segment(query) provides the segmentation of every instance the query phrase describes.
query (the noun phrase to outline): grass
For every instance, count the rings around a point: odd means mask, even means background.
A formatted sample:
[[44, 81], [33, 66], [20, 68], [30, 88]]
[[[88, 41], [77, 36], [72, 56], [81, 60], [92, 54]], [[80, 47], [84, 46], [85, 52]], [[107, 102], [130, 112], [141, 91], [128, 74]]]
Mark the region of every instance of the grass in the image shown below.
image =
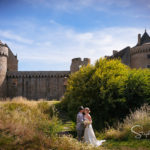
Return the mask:
[[[20, 97], [12, 99], [7, 99], [7, 101], [0, 101], [0, 150], [106, 150], [110, 149], [115, 150], [146, 150], [150, 149], [150, 143], [149, 139], [135, 139], [135, 134], [131, 133], [131, 126], [138, 124], [143, 126], [143, 131], [147, 133], [150, 129], [150, 106], [145, 105], [136, 111], [132, 113], [125, 119], [123, 123], [118, 123], [118, 125], [114, 128], [111, 127], [107, 129], [100, 133], [96, 132], [98, 139], [106, 139], [107, 141], [101, 146], [97, 148], [87, 144], [78, 142], [72, 135], [59, 137], [57, 133], [68, 130], [75, 131], [75, 124], [72, 122], [68, 122], [69, 117], [68, 119], [67, 115], [64, 119], [65, 112], [60, 112], [59, 116], [56, 107], [61, 102], [57, 101], [46, 101], [42, 100], [38, 101], [28, 101], [27, 99]], [[141, 132], [141, 128], [137, 128], [136, 131]]]
[[[58, 138], [57, 133], [62, 131], [64, 127], [64, 123], [63, 125], [59, 118], [58, 120], [57, 110], [55, 109], [55, 105], [59, 103], [58, 101], [28, 101], [28, 100], [21, 97], [19, 97], [11, 100], [7, 98], [7, 101], [1, 101], [0, 104], [0, 150], [96, 150], [99, 148], [93, 148], [92, 146], [81, 143], [77, 141], [77, 140], [70, 136], [65, 136], [59, 137]], [[68, 126], [74, 126], [72, 124]]]
[[150, 144], [149, 140], [144, 139], [139, 141], [140, 140], [136, 140], [134, 139], [132, 140], [124, 141], [108, 140], [106, 144], [105, 142], [105, 147], [109, 148], [109, 149], [124, 150], [149, 150], [150, 148]]
[[0, 145], [1, 149], [48, 149], [48, 147], [50, 147], [49, 141], [52, 137], [56, 135], [57, 132], [61, 131], [61, 123], [58, 119], [55, 112], [53, 112], [53, 105], [57, 103], [58, 102], [52, 101], [54, 102], [37, 101], [39, 102], [32, 101], [28, 101], [25, 99], [21, 98], [17, 98], [12, 100], [8, 100], [4, 102], [0, 102]]

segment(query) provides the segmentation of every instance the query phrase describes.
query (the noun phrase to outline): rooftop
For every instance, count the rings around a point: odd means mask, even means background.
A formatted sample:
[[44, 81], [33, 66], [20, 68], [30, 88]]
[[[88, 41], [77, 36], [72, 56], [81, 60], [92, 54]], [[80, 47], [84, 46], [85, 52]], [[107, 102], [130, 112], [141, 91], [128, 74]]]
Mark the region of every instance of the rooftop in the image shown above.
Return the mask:
[[146, 29], [145, 31], [141, 38], [141, 42], [140, 45], [142, 45], [146, 43], [150, 43], [150, 37], [147, 32]]

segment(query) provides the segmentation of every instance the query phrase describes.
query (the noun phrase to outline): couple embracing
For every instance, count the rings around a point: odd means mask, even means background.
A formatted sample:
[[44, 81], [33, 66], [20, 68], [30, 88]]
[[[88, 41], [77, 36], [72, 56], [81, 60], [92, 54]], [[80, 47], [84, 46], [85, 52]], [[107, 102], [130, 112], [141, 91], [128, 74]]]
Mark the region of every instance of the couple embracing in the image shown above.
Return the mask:
[[94, 132], [92, 126], [92, 119], [90, 115], [90, 109], [88, 107], [84, 108], [85, 107], [81, 106], [79, 107], [79, 111], [77, 115], [77, 126], [76, 124], [77, 133], [78, 141], [82, 141], [82, 140], [86, 143], [90, 144], [97, 147], [98, 146], [102, 145], [103, 142], [105, 142], [105, 140], [97, 140]]

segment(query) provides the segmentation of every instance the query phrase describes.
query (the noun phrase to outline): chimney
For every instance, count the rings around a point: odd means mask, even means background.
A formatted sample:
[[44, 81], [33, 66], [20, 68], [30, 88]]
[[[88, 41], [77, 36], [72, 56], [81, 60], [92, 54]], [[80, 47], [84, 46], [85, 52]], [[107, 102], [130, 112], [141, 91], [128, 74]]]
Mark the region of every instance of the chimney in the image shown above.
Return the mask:
[[138, 34], [138, 45], [141, 45], [141, 34]]

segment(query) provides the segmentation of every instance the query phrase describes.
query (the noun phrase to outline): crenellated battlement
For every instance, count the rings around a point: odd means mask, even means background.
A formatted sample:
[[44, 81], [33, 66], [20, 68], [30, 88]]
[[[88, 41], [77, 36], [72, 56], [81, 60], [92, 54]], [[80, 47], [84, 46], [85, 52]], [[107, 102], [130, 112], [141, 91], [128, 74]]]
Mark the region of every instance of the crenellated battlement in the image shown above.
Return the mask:
[[85, 66], [89, 64], [90, 64], [90, 59], [88, 58], [84, 58], [83, 61], [80, 57], [78, 58], [74, 58], [72, 59], [72, 63], [70, 67], [71, 73], [73, 73], [79, 70], [81, 66]]
[[5, 52], [3, 48], [2, 51], [0, 47], [0, 54], [1, 56], [5, 56], [8, 57], [8, 52], [6, 50]]
[[7, 73], [7, 77], [10, 78], [62, 78], [69, 77], [70, 71], [10, 71], [8, 72]]
[[80, 57], [78, 58], [74, 58], [73, 57], [72, 62], [78, 62], [82, 61]]
[[139, 53], [145, 53], [150, 52], [150, 44], [145, 44], [141, 46], [138, 46], [131, 48], [130, 54], [133, 55]]
[[84, 58], [82, 62], [83, 65], [86, 65], [91, 63], [91, 62], [90, 58]]
[[1, 56], [5, 56], [8, 57], [8, 49], [6, 45], [7, 44], [3, 44], [0, 40], [0, 54]]

